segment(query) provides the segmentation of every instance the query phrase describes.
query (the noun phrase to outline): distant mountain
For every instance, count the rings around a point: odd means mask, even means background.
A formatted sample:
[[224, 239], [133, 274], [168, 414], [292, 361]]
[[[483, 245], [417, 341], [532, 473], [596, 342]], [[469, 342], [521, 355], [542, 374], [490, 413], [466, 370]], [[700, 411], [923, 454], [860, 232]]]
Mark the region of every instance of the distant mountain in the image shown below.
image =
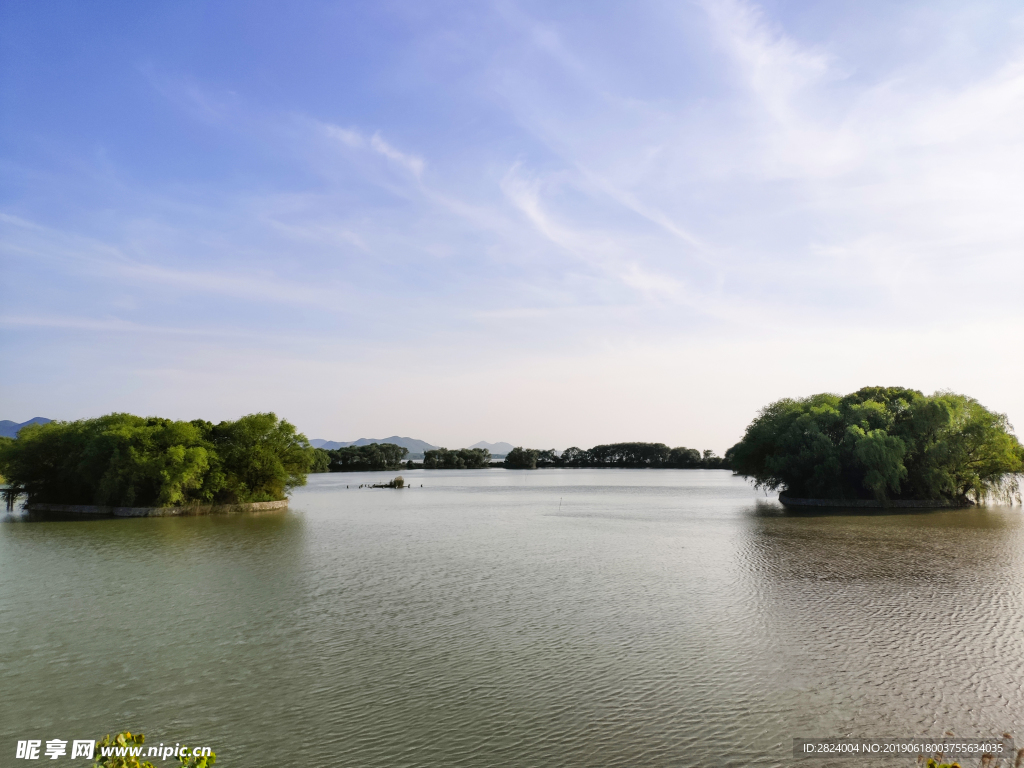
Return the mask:
[[46, 424], [53, 420], [42, 417], [35, 417], [25, 422], [18, 423], [8, 420], [4, 420], [0, 421], [0, 436], [5, 437], [16, 438], [19, 430], [24, 427], [30, 424]]
[[343, 447], [354, 446], [360, 446], [383, 443], [388, 443], [407, 448], [411, 454], [421, 454], [425, 451], [435, 449], [435, 446], [424, 441], [407, 437], [394, 436], [380, 439], [370, 438], [363, 438], [350, 442], [340, 442], [318, 439], [310, 440], [310, 445], [327, 450], [332, 450]]
[[[342, 442], [319, 439], [313, 439], [309, 441], [313, 447], [330, 450], [351, 446], [361, 446], [378, 443], [390, 443], [409, 449], [409, 458], [422, 458], [424, 451], [436, 449], [436, 446], [421, 440], [405, 437], [394, 436], [380, 439], [372, 438], [363, 438], [350, 442]], [[494, 456], [503, 457], [515, 447], [507, 442], [490, 443], [482, 441], [470, 446], [470, 448], [485, 448]]]
[[483, 441], [477, 443], [468, 447], [473, 448], [483, 448], [488, 450], [492, 455], [501, 456], [507, 455], [515, 447], [507, 442], [490, 443]]
[[332, 450], [349, 444], [333, 441], [329, 441], [321, 439], [312, 439], [308, 441], [312, 447], [327, 450]]

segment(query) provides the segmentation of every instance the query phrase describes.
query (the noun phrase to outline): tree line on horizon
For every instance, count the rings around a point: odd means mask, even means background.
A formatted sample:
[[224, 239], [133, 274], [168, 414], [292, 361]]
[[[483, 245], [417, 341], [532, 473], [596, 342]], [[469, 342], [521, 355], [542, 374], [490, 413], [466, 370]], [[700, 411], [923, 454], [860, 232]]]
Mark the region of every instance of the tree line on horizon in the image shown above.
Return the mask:
[[[351, 446], [335, 449], [316, 449], [311, 472], [383, 471], [415, 467], [413, 461], [405, 461], [409, 449], [390, 443], [375, 443], [362, 446]], [[486, 448], [469, 448], [450, 450], [444, 447], [425, 451], [421, 467], [429, 469], [476, 469], [490, 466], [492, 456]]]
[[[517, 447], [508, 453], [500, 466], [512, 469], [556, 468], [560, 467], [635, 468], [730, 469], [728, 460], [718, 456], [711, 450], [700, 451], [684, 447], [671, 448], [661, 443], [627, 442], [599, 445], [586, 450], [571, 446], [560, 454], [553, 449], [546, 450]], [[408, 453], [407, 448], [387, 443], [377, 443], [363, 446], [351, 446], [335, 449], [315, 449], [310, 472], [382, 471], [416, 467], [414, 462], [405, 460]], [[427, 469], [474, 469], [492, 467], [492, 454], [485, 448], [448, 449], [439, 448], [425, 451], [421, 467]]]
[[558, 454], [552, 449], [544, 450], [516, 447], [506, 455], [503, 466], [514, 469], [531, 469], [551, 467], [638, 468], [725, 469], [730, 469], [728, 460], [718, 456], [711, 450], [700, 451], [684, 447], [671, 448], [662, 443], [631, 442], [598, 445], [589, 449], [583, 449], [573, 446]]
[[430, 469], [472, 469], [489, 467], [491, 463], [491, 453], [485, 448], [466, 448], [454, 450], [443, 448], [424, 451], [423, 467]]
[[335, 449], [314, 449], [316, 456], [312, 472], [329, 472], [395, 470], [400, 468], [408, 452], [407, 448], [389, 443], [375, 443], [361, 446], [347, 446]]
[[[764, 407], [749, 425], [742, 440], [720, 458], [711, 451], [641, 442], [602, 444], [586, 450], [573, 446], [562, 452], [515, 447], [500, 465], [513, 470], [552, 467], [730, 469], [753, 480], [756, 487], [780, 491], [796, 498], [902, 500], [942, 500], [975, 504], [992, 495], [1019, 503], [1024, 482], [1024, 451], [1005, 415], [992, 412], [972, 398], [950, 392], [924, 393], [901, 387], [867, 387], [845, 396], [824, 393], [801, 399], [784, 398]], [[17, 439], [0, 437], [0, 470], [8, 502], [24, 493], [34, 502], [112, 506], [169, 506], [193, 504], [229, 504], [282, 499], [293, 488], [305, 484], [307, 472], [401, 469], [409, 449], [386, 442], [328, 450], [314, 449], [293, 425], [271, 413], [250, 414], [232, 422], [181, 421], [116, 413], [93, 419], [30, 425], [20, 429]], [[433, 470], [491, 467], [491, 454], [483, 448], [450, 450], [443, 448], [427, 450], [422, 466]]]

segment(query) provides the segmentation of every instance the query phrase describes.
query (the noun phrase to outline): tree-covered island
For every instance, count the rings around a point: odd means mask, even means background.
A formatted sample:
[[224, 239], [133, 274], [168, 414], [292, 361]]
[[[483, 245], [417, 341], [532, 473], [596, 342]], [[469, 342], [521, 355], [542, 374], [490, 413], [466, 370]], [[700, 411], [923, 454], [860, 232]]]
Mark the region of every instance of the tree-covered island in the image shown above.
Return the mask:
[[[409, 449], [390, 443], [375, 443], [362, 446], [349, 446], [330, 450], [314, 449], [315, 456], [313, 472], [380, 471], [414, 467], [413, 462], [404, 462]], [[421, 467], [428, 469], [474, 469], [490, 467], [491, 454], [484, 448], [450, 450], [444, 447], [425, 451]]]
[[729, 469], [727, 461], [709, 450], [701, 451], [683, 447], [671, 448], [661, 443], [626, 442], [600, 445], [585, 450], [574, 446], [566, 449], [559, 455], [553, 450], [543, 450], [515, 447], [505, 458], [502, 466], [512, 469], [532, 469], [550, 467], [639, 468]]
[[444, 447], [425, 451], [422, 463], [405, 462], [407, 449], [393, 444], [381, 443], [327, 450], [315, 449], [311, 472], [374, 471], [421, 468], [426, 469], [480, 469], [495, 466], [510, 469], [526, 469], [572, 467], [611, 468], [674, 468], [729, 469], [728, 461], [709, 450], [701, 451], [683, 447], [671, 448], [661, 443], [630, 442], [600, 445], [587, 450], [572, 446], [559, 454], [553, 449], [544, 450], [519, 447], [513, 449], [500, 464], [492, 463], [492, 454], [485, 448], [448, 449]]
[[752, 478], [756, 486], [800, 499], [899, 501], [932, 501], [948, 504], [978, 503], [988, 496], [1020, 502], [1021, 474], [1024, 469], [1024, 450], [1004, 415], [990, 411], [973, 398], [944, 391], [927, 396], [919, 391], [897, 387], [867, 387], [848, 395], [820, 394], [800, 399], [782, 399], [765, 407], [747, 428], [743, 439], [725, 454], [736, 472]]
[[8, 482], [8, 498], [23, 494], [33, 503], [130, 507], [162, 507], [219, 504], [236, 504], [282, 500], [292, 488], [303, 485], [315, 455], [306, 438], [273, 413], [254, 414], [216, 424], [200, 420], [186, 422], [116, 413], [93, 419], [30, 425], [20, 431], [17, 439], [0, 442], [0, 472]]
[[489, 467], [491, 462], [491, 453], [485, 448], [474, 448], [451, 450], [444, 448], [425, 451], [423, 463], [424, 468], [441, 469], [475, 469]]
[[408, 453], [408, 449], [391, 443], [375, 443], [361, 446], [349, 446], [320, 452], [326, 455], [327, 461], [327, 469], [322, 471], [342, 472], [351, 471], [371, 471], [398, 470], [402, 465], [402, 461]]

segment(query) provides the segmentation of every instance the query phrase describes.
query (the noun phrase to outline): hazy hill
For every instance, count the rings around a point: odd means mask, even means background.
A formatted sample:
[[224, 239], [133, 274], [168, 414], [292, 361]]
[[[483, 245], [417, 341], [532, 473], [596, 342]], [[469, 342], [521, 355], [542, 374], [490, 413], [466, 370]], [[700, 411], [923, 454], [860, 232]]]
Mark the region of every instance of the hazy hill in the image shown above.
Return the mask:
[[427, 450], [431, 450], [437, 447], [424, 441], [406, 437], [393, 436], [379, 439], [371, 438], [363, 438], [350, 442], [341, 442], [318, 439], [309, 440], [312, 446], [328, 450], [351, 446], [362, 446], [371, 444], [388, 443], [407, 448], [411, 454], [421, 454]]
[[[330, 450], [351, 446], [360, 446], [378, 443], [391, 443], [408, 449], [410, 458], [422, 458], [423, 452], [439, 447], [424, 441], [407, 437], [393, 436], [379, 439], [373, 438], [363, 438], [350, 442], [342, 442], [319, 439], [310, 439], [310, 444], [314, 447]], [[486, 448], [493, 456], [502, 457], [512, 450], [514, 446], [505, 442], [491, 443], [480, 441], [469, 448]]]
[[42, 417], [35, 417], [25, 422], [18, 423], [8, 420], [4, 420], [0, 421], [0, 436], [5, 437], [16, 438], [18, 432], [21, 428], [33, 423], [44, 424], [48, 423], [53, 420]]
[[490, 443], [483, 441], [477, 443], [468, 447], [473, 448], [483, 448], [488, 450], [492, 455], [501, 456], [507, 455], [515, 447], [507, 442]]

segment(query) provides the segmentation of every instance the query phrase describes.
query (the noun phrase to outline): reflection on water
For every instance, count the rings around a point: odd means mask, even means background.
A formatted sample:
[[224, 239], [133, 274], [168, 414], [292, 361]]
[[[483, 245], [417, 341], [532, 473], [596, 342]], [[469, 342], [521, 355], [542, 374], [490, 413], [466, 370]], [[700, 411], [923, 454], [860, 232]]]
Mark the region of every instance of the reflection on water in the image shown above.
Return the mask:
[[1020, 511], [975, 509], [924, 514], [793, 517], [766, 510], [749, 516], [749, 537], [740, 554], [758, 616], [758, 632], [771, 649], [783, 708], [808, 718], [808, 732], [858, 735], [893, 732], [895, 724], [906, 735], [943, 733], [991, 735], [1020, 724], [1024, 708], [1020, 685], [1024, 677], [1024, 557]]
[[826, 735], [989, 735], [1019, 728], [1024, 720], [1024, 535], [1020, 510], [955, 510], [912, 515], [790, 516], [761, 501], [742, 480], [716, 471], [492, 470], [461, 472], [404, 472], [412, 490], [356, 490], [374, 475], [315, 475], [283, 515], [0, 524], [0, 752], [20, 738], [80, 738], [122, 727], [137, 728], [159, 742], [193, 741], [214, 746], [226, 766], [290, 765], [287, 754], [300, 754], [307, 765], [537, 766], [542, 765], [791, 765], [791, 737]]

